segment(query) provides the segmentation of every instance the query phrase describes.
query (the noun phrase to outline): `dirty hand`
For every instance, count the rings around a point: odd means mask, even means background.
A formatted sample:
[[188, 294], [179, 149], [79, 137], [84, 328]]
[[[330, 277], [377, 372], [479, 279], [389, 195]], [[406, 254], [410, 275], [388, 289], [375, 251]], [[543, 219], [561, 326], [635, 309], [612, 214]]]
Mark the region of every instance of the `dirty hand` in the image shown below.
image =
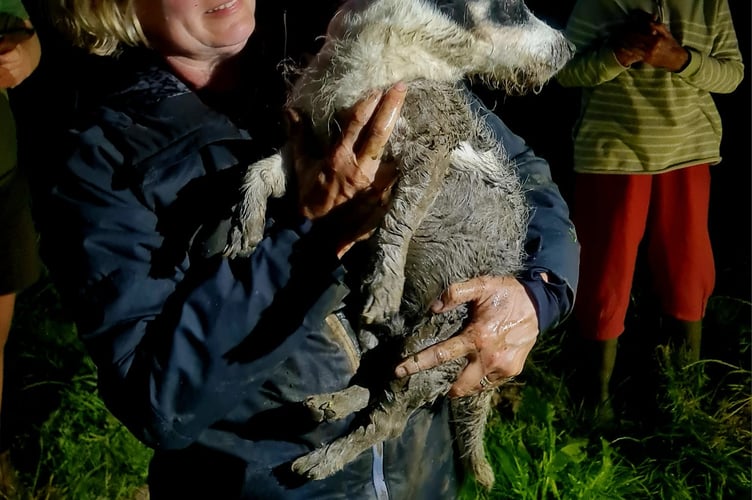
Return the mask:
[[653, 36], [648, 33], [640, 31], [625, 31], [612, 40], [612, 45], [614, 54], [621, 65], [625, 67], [644, 61], [647, 52], [653, 43]]
[[687, 49], [682, 46], [674, 37], [666, 26], [660, 23], [656, 22], [651, 24], [652, 31], [650, 39], [651, 43], [645, 50], [643, 61], [653, 67], [665, 69], [672, 72], [678, 71], [684, 67], [688, 60], [689, 56]]
[[612, 41], [614, 53], [622, 66], [628, 67], [638, 62], [643, 62], [657, 68], [665, 69], [672, 72], [680, 70], [687, 62], [689, 55], [688, 51], [676, 40], [665, 25], [653, 19], [646, 21], [645, 26], [634, 29], [628, 29], [624, 31]]
[[378, 225], [388, 209], [391, 191], [397, 175], [395, 163], [381, 160], [384, 149], [398, 119], [407, 89], [405, 84], [399, 83], [385, 92], [375, 92], [357, 103], [344, 116], [341, 136], [321, 158], [317, 158], [305, 149], [304, 125], [299, 114], [290, 111], [291, 135], [298, 187], [299, 210], [302, 215], [314, 221], [321, 221], [329, 227], [334, 235], [337, 255], [341, 257], [354, 243], [368, 237]]
[[401, 362], [394, 370], [399, 378], [432, 368], [448, 361], [464, 357], [469, 361], [449, 391], [449, 396], [456, 397], [466, 396], [503, 383], [521, 372], [527, 357], [537, 339], [539, 328], [535, 307], [522, 284], [513, 277], [482, 276], [465, 282], [451, 285], [432, 306], [433, 313], [441, 313], [455, 308], [464, 303], [469, 305], [470, 321], [460, 333], [449, 339], [434, 345]]

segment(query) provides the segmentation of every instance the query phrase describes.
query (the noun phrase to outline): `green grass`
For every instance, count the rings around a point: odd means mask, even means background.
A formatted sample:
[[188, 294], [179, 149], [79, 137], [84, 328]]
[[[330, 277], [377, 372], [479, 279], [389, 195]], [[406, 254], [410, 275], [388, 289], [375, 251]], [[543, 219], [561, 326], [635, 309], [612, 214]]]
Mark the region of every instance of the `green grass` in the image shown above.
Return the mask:
[[[487, 450], [495, 465], [496, 483], [491, 493], [478, 491], [470, 481], [463, 491], [463, 499], [746, 499], [752, 498], [752, 377], [750, 371], [750, 303], [726, 297], [714, 297], [711, 301], [705, 323], [705, 337], [713, 344], [706, 349], [714, 354], [725, 353], [728, 359], [706, 359], [682, 369], [674, 367], [669, 348], [658, 346], [644, 353], [632, 370], [646, 372], [639, 376], [623, 374], [615, 383], [624, 394], [617, 403], [618, 425], [601, 428], [590, 420], [569, 389], [570, 373], [564, 368], [552, 373], [551, 367], [564, 367], [572, 353], [567, 348], [566, 330], [542, 339], [524, 373], [521, 394], [504, 406], [491, 420], [486, 440]], [[644, 333], [646, 321], [637, 321]]]
[[[752, 494], [752, 453], [750, 347], [750, 302], [728, 297], [713, 297], [705, 321], [705, 359], [682, 370], [673, 367], [668, 349], [645, 347], [652, 325], [649, 313], [635, 305], [628, 329], [621, 353], [634, 356], [633, 370], [623, 369], [615, 378], [618, 425], [608, 428], [595, 427], [572, 392], [572, 343], [565, 327], [541, 339], [517, 385], [505, 390], [489, 423], [486, 448], [496, 471], [496, 484], [491, 492], [479, 491], [469, 479], [463, 487], [462, 499], [748, 499]], [[140, 444], [110, 415], [96, 395], [96, 371], [77, 338], [74, 327], [63, 315], [53, 288], [43, 283], [21, 296], [8, 349], [8, 392], [3, 404], [11, 408], [9, 424], [14, 433], [10, 456], [19, 476], [9, 487], [7, 479], [0, 484], [0, 498], [31, 500], [42, 499], [132, 499], [146, 479], [146, 469], [151, 452]]]
[[73, 325], [63, 317], [55, 290], [48, 284], [42, 283], [20, 298], [13, 329], [6, 354], [8, 369], [7, 385], [11, 386], [3, 405], [12, 408], [10, 422], [14, 435], [11, 441], [11, 457], [18, 474], [11, 493], [7, 484], [0, 483], [0, 498], [21, 499], [63, 499], [86, 500], [133, 498], [138, 488], [145, 484], [147, 466], [152, 452], [134, 438], [108, 411], [96, 393], [96, 376], [94, 364], [85, 354]]

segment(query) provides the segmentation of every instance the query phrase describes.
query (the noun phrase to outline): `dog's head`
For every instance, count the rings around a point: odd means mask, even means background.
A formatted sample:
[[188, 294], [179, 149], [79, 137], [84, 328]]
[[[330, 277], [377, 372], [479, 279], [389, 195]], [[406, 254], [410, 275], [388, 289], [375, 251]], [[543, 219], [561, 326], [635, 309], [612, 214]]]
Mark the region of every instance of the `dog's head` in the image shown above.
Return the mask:
[[543, 84], [566, 63], [573, 53], [573, 48], [560, 31], [554, 29], [535, 17], [522, 0], [351, 0], [346, 2], [329, 26], [329, 37], [340, 40], [362, 37], [374, 46], [373, 55], [386, 60], [394, 50], [403, 53], [394, 57], [390, 70], [395, 74], [401, 72], [395, 67], [401, 62], [406, 63], [403, 71], [409, 80], [412, 72], [426, 71], [435, 73], [416, 77], [456, 79], [467, 76], [483, 78], [489, 84], [506, 86], [509, 90], [521, 91]]
[[466, 68], [467, 76], [480, 76], [489, 83], [505, 85], [508, 90], [524, 91], [531, 87], [541, 86], [572, 57], [574, 48], [561, 32], [552, 28], [533, 15], [523, 0], [422, 0], [432, 6], [475, 38], [473, 63]]
[[545, 24], [533, 15], [522, 0], [350, 0], [345, 2], [329, 24], [325, 45], [310, 67], [306, 69], [292, 93], [290, 104], [317, 115], [316, 121], [326, 122], [333, 110], [349, 107], [369, 89], [387, 87], [400, 80], [407, 82], [418, 79], [456, 82], [466, 77], [478, 78], [488, 85], [502, 87], [511, 92], [521, 92], [541, 86], [559, 70], [572, 55], [573, 49], [561, 32]]

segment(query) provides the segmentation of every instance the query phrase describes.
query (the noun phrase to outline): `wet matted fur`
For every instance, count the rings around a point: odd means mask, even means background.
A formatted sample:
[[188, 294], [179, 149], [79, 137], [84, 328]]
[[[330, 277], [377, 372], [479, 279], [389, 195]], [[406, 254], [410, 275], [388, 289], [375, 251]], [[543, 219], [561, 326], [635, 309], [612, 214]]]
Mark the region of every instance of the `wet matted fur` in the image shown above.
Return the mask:
[[[402, 355], [407, 357], [458, 332], [467, 316], [466, 307], [433, 316], [428, 307], [448, 285], [482, 275], [513, 275], [521, 269], [528, 211], [517, 172], [482, 120], [471, 109], [470, 96], [461, 82], [469, 76], [514, 92], [541, 86], [570, 58], [571, 48], [562, 35], [533, 16], [521, 0], [350, 0], [338, 12], [330, 23], [323, 48], [302, 72], [289, 96], [288, 105], [307, 115], [321, 144], [328, 145], [336, 111], [347, 109], [373, 89], [386, 89], [399, 80], [408, 83], [408, 96], [384, 154], [398, 162], [399, 174], [391, 208], [372, 239], [372, 269], [364, 284], [366, 299], [362, 314], [362, 349], [370, 349], [378, 337], [369, 332], [386, 332], [403, 340]], [[306, 402], [316, 419], [342, 418], [361, 409], [368, 414], [352, 432], [295, 460], [293, 470], [314, 480], [329, 477], [376, 443], [400, 436], [411, 413], [446, 393], [466, 362], [457, 360], [414, 375], [406, 380], [392, 380], [378, 395], [356, 385], [334, 394], [312, 396]], [[283, 196], [292, 170], [288, 148], [249, 167], [243, 186], [243, 197], [225, 254], [231, 256], [251, 253], [263, 236], [266, 198]], [[451, 400], [453, 428], [460, 454], [480, 485], [490, 488], [495, 478], [484, 452], [483, 439], [492, 391]]]

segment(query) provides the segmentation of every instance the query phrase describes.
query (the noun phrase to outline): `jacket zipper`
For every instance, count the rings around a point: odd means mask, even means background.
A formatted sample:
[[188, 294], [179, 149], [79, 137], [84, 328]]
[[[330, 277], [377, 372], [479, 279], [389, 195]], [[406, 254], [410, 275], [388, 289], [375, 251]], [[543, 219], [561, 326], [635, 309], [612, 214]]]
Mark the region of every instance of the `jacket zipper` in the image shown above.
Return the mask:
[[[343, 348], [352, 368], [352, 373], [356, 372], [359, 366], [360, 360], [360, 350], [348, 332], [348, 328], [341, 317], [336, 312], [326, 317], [325, 320], [337, 343]], [[385, 476], [384, 457], [384, 448], [383, 443], [378, 443], [372, 447], [372, 454], [373, 458], [372, 467], [372, 482], [377, 500], [390, 500]]]

